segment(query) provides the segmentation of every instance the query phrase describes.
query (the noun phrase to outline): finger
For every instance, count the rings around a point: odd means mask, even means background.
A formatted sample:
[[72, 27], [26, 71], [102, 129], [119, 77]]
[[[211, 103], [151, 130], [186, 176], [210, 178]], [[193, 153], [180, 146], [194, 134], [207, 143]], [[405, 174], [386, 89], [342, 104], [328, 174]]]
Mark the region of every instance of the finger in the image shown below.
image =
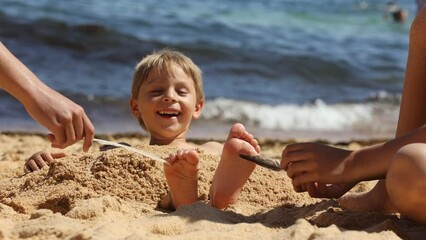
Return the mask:
[[301, 174], [305, 172], [309, 172], [312, 171], [313, 165], [310, 161], [303, 160], [300, 161], [291, 163], [289, 167], [287, 169], [287, 174], [290, 178], [294, 178], [297, 174]]
[[300, 192], [304, 192], [303, 187], [300, 185], [295, 185], [293, 180], [292, 183], [294, 191], [300, 193]]
[[27, 163], [25, 163], [24, 167], [24, 171], [26, 174], [32, 172], [31, 168], [29, 167]]
[[52, 133], [48, 134], [48, 138], [49, 140], [52, 144], [52, 146], [55, 145], [60, 146], [66, 142], [66, 138], [64, 126], [60, 122], [56, 122], [55, 125], [54, 129], [51, 129]]
[[93, 143], [95, 129], [91, 122], [87, 116], [88, 115], [84, 115], [83, 120], [84, 130], [83, 128], [84, 140], [83, 147], [83, 151], [86, 152], [89, 150]]
[[64, 144], [63, 143], [62, 148], [65, 148], [72, 144], [76, 142], [76, 136], [73, 121], [72, 123], [72, 118], [71, 121], [66, 120], [65, 124], [65, 128], [66, 140]]
[[295, 151], [284, 153], [283, 151], [281, 163], [281, 167], [285, 170], [292, 164], [296, 162], [303, 161], [307, 159], [311, 156], [310, 153], [303, 150], [299, 150], [301, 151]]
[[47, 152], [42, 152], [40, 155], [41, 158], [43, 162], [44, 162], [48, 165], [50, 165], [50, 163], [54, 162], [54, 160], [51, 154]]
[[296, 192], [301, 193], [299, 192], [304, 192], [302, 187], [300, 186], [293, 186], [293, 188], [295, 191]]
[[55, 159], [61, 158], [66, 156], [66, 153], [64, 152], [60, 152], [56, 153], [52, 153], [51, 156]]
[[309, 196], [314, 197], [320, 197], [321, 194], [319, 193], [318, 189], [318, 185], [316, 183], [312, 182], [310, 183], [304, 184], [306, 185]]
[[84, 124], [83, 119], [80, 115], [76, 115], [78, 116], [73, 117], [73, 124], [75, 133], [76, 141], [78, 141], [82, 139], [83, 138], [84, 130]]
[[40, 169], [36, 163], [33, 159], [31, 159], [27, 161], [26, 165], [27, 165], [29, 170], [31, 171], [29, 172], [40, 170]]
[[53, 133], [52, 133], [48, 133], [46, 137], [47, 137], [48, 141], [52, 143], [53, 145], [55, 141], [56, 141], [55, 136]]
[[293, 184], [296, 185], [300, 185], [305, 184], [311, 182], [316, 182], [317, 180], [314, 174], [309, 172], [305, 172], [302, 174], [298, 174], [294, 176], [293, 180]]
[[52, 153], [52, 154], [48, 152], [43, 152], [40, 154], [41, 156], [47, 164], [48, 165], [49, 165], [55, 161], [55, 159], [64, 157], [65, 156], [67, 155], [63, 152], [56, 153]]
[[55, 148], [65, 148], [63, 147], [66, 142], [66, 135], [64, 127], [60, 126], [56, 131], [49, 134], [48, 133], [48, 138], [51, 143], [52, 143], [51, 146]]
[[317, 192], [323, 196], [326, 196], [328, 193], [328, 188], [327, 184], [316, 182], [316, 186]]
[[46, 166], [48, 166], [44, 159], [43, 159], [42, 155], [36, 155], [38, 156], [33, 156], [33, 158], [32, 158], [40, 169]]
[[302, 152], [298, 152], [284, 153], [283, 151], [282, 156], [282, 158], [280, 164], [281, 168], [287, 171], [287, 170], [292, 163], [305, 160], [303, 157]]
[[284, 152], [287, 154], [288, 153], [294, 152], [297, 151], [304, 151], [307, 147], [309, 143], [292, 143], [294, 144], [290, 144], [286, 145], [283, 151]]

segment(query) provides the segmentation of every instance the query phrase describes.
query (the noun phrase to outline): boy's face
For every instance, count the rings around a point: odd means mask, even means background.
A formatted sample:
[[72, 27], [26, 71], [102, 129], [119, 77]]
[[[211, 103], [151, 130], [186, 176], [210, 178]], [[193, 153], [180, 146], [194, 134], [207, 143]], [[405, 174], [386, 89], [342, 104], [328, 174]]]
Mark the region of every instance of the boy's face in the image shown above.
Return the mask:
[[132, 114], [139, 118], [142, 118], [147, 130], [150, 134], [152, 139], [162, 140], [180, 138], [184, 138], [189, 128], [190, 123], [193, 118], [196, 119], [200, 116], [203, 105], [203, 100], [197, 103], [197, 96], [193, 79], [183, 72], [181, 68], [174, 65], [170, 72], [173, 72], [173, 76], [170, 76], [164, 68], [160, 72], [156, 69], [151, 70], [146, 81], [141, 85], [137, 99], [130, 100]]

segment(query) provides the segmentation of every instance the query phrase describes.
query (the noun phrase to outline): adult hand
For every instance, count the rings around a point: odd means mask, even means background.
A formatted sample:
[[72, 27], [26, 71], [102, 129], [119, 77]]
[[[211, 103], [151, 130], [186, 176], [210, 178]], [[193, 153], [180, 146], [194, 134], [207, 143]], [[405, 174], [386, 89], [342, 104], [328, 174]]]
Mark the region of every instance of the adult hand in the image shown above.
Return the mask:
[[28, 103], [24, 104], [27, 111], [35, 120], [52, 132], [48, 134], [47, 138], [52, 143], [52, 147], [61, 148], [65, 148], [84, 138], [83, 151], [87, 152], [92, 144], [94, 136], [94, 128], [82, 107], [73, 102], [59, 93], [45, 86], [41, 91], [35, 92], [39, 95], [31, 97], [32, 101], [28, 101]]
[[94, 135], [94, 128], [92, 124], [81, 107], [59, 93], [45, 85], [42, 81], [21, 62], [0, 42], [0, 86], [20, 101], [25, 107], [27, 111], [34, 119], [52, 132], [47, 136], [53, 147], [64, 148], [84, 138], [83, 149], [86, 153], [92, 144]]
[[325, 145], [314, 143], [299, 143], [295, 144], [287, 145], [282, 154], [281, 167], [287, 171], [287, 175], [292, 178], [295, 188], [302, 185], [315, 182], [324, 183], [346, 183], [353, 182], [348, 174], [350, 169], [347, 165], [351, 163], [351, 155], [352, 151], [337, 148]]

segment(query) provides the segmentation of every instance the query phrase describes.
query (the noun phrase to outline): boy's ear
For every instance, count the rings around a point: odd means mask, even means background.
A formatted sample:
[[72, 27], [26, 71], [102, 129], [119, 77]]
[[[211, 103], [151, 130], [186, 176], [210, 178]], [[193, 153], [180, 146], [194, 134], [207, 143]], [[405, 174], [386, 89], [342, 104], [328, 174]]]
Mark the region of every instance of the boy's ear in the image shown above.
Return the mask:
[[141, 114], [139, 110], [138, 104], [136, 99], [131, 98], [130, 101], [130, 108], [133, 115], [138, 118], [141, 117]]
[[193, 117], [194, 119], [198, 119], [200, 117], [202, 109], [204, 105], [204, 99], [202, 99], [196, 104], [194, 114], [193, 112]]

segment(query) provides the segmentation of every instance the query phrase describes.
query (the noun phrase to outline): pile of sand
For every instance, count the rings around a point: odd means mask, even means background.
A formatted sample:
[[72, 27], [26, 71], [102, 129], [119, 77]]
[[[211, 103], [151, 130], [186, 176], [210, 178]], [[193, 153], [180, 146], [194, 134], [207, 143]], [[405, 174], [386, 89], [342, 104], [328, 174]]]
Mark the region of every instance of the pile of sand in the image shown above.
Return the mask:
[[[219, 157], [200, 153], [201, 158], [199, 184], [199, 191], [202, 199], [193, 205], [185, 206], [171, 213], [157, 207], [158, 202], [168, 191], [162, 168], [162, 164], [123, 149], [99, 151], [95, 145], [89, 153], [82, 153], [78, 144], [67, 149], [67, 156], [58, 160], [48, 168], [25, 175], [22, 169], [26, 158], [37, 151], [48, 148], [49, 144], [42, 136], [31, 134], [1, 134], [0, 138], [1, 170], [0, 176], [0, 239], [18, 239], [22, 238], [43, 239], [63, 238], [68, 239], [170, 239], [201, 239], [205, 238], [250, 239], [324, 239], [391, 239], [419, 237], [426, 233], [426, 228], [410, 221], [402, 219], [397, 215], [385, 215], [377, 213], [356, 213], [342, 210], [334, 200], [311, 199], [307, 194], [295, 193], [285, 172], [276, 172], [257, 167], [242, 191], [238, 203], [224, 211], [213, 208], [205, 203], [206, 198]], [[107, 136], [110, 140], [127, 142], [136, 147], [165, 157], [178, 149], [162, 146], [147, 146], [145, 137], [129, 135], [125, 136]], [[285, 143], [262, 141], [263, 153], [271, 157], [278, 158]], [[360, 185], [358, 189], [365, 189], [366, 185]]]

